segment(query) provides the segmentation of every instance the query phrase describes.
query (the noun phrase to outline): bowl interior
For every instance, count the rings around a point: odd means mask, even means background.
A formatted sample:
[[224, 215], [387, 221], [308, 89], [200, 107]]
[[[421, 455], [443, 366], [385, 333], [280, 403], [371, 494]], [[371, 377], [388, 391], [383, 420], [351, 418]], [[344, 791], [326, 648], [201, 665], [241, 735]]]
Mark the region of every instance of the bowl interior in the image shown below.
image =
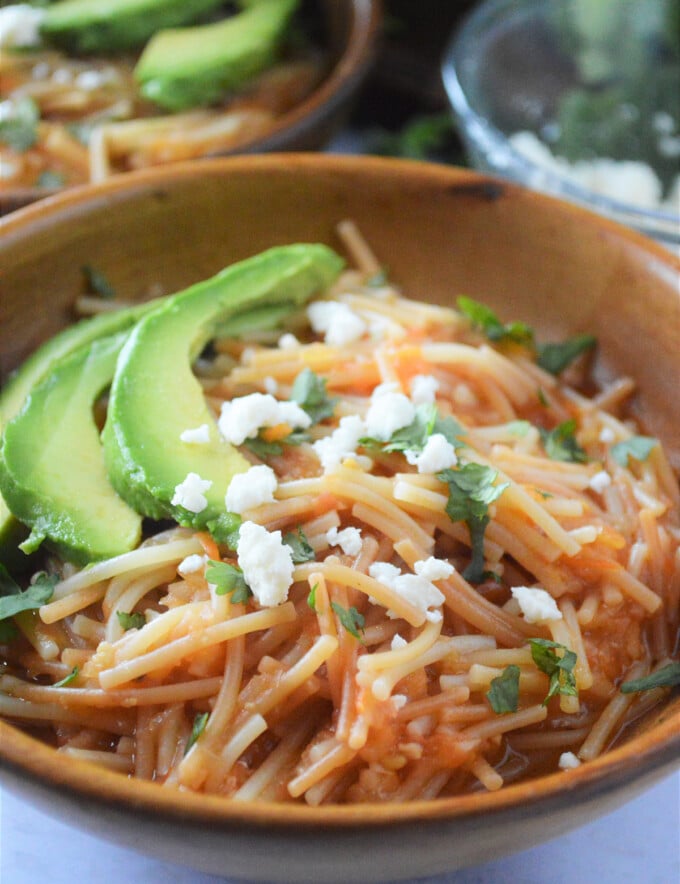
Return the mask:
[[[661, 248], [635, 234], [577, 208], [500, 181], [457, 169], [378, 159], [287, 154], [214, 160], [126, 176], [93, 188], [78, 188], [25, 208], [0, 221], [0, 367], [3, 377], [38, 343], [72, 320], [71, 305], [83, 291], [82, 265], [89, 264], [104, 272], [121, 297], [139, 300], [150, 293], [171, 292], [218, 271], [222, 266], [273, 245], [299, 241], [322, 241], [339, 248], [334, 227], [346, 217], [355, 220], [391, 276], [409, 296], [449, 304], [461, 293], [486, 302], [505, 319], [523, 319], [549, 340], [587, 331], [598, 335], [597, 376], [631, 375], [639, 386], [632, 408], [648, 433], [660, 436], [680, 470], [680, 402], [676, 394], [680, 365], [680, 298], [677, 287], [680, 263]], [[0, 722], [0, 761], [14, 783], [36, 795], [61, 791], [61, 804], [106, 807], [130, 821], [150, 812], [152, 825], [160, 819], [220, 830], [249, 827], [251, 832], [281, 830], [294, 846], [313, 843], [315, 831], [332, 832], [339, 852], [344, 831], [400, 823], [458, 836], [459, 861], [440, 849], [438, 867], [421, 868], [420, 875], [526, 846], [578, 824], [580, 806], [599, 813], [675, 763], [680, 753], [680, 698], [676, 697], [640, 727], [626, 744], [579, 770], [509, 787], [499, 793], [387, 808], [234, 808], [218, 799], [201, 800], [107, 774], [93, 778], [87, 764], [70, 764], [7, 725]], [[488, 836], [462, 849], [460, 837], [474, 819]], [[518, 806], [531, 807], [517, 817]]]

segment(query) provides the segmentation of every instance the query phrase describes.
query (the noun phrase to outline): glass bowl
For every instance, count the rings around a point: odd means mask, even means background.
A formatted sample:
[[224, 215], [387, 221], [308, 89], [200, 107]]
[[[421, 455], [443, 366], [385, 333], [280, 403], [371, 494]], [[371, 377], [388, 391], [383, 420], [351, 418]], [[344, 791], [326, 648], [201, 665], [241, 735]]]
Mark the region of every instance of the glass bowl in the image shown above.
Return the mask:
[[680, 5], [677, 0], [488, 0], [475, 9], [455, 32], [446, 50], [442, 66], [443, 82], [471, 163], [480, 170], [499, 174], [541, 191], [575, 201], [677, 249], [680, 243]]

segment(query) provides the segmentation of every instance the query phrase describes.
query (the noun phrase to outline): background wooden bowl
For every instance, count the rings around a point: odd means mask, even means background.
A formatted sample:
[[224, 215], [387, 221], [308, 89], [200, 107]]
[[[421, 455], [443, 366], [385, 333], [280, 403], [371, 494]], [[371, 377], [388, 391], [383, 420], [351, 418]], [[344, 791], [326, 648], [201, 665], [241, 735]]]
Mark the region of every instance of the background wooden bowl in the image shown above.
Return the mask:
[[[319, 5], [325, 39], [325, 47], [330, 59], [329, 72], [309, 96], [289, 111], [279, 117], [265, 135], [224, 153], [224, 155], [281, 151], [300, 151], [315, 150], [324, 147], [344, 123], [360, 88], [374, 61], [382, 25], [382, 0], [315, 0]], [[56, 192], [45, 188], [0, 189], [0, 216]]]
[[[680, 469], [680, 324], [679, 261], [650, 241], [577, 208], [474, 173], [444, 167], [378, 159], [287, 154], [207, 161], [123, 176], [93, 188], [77, 188], [23, 209], [0, 221], [0, 367], [4, 375], [40, 341], [72, 320], [71, 305], [83, 291], [83, 264], [103, 270], [122, 298], [138, 299], [153, 291], [171, 292], [267, 246], [301, 240], [322, 241], [338, 247], [334, 226], [347, 216], [355, 219], [392, 277], [411, 296], [447, 304], [463, 293], [487, 302], [505, 319], [524, 319], [546, 337], [589, 331], [599, 336], [596, 375], [629, 374], [640, 386], [632, 408], [649, 433], [660, 436]], [[579, 768], [506, 787], [499, 792], [393, 806], [320, 807], [236, 805], [219, 798], [180, 793], [125, 778], [64, 757], [8, 725], [0, 722], [0, 763], [4, 783], [62, 819], [129, 846], [209, 872], [254, 880], [367, 881], [418, 877], [489, 860], [561, 834], [625, 802], [679, 765], [680, 753], [680, 697], [675, 694], [616, 749]]]

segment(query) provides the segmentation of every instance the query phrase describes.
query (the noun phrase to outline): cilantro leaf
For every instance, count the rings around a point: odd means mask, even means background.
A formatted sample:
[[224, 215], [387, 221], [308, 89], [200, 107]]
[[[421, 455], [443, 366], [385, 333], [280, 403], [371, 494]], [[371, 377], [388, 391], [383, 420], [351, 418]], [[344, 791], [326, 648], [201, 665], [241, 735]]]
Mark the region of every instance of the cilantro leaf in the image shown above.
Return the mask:
[[103, 272], [90, 265], [84, 265], [82, 269], [88, 289], [92, 293], [106, 299], [115, 299], [116, 295], [115, 290]]
[[243, 444], [254, 454], [260, 459], [264, 460], [269, 457], [282, 455], [284, 449], [284, 445], [299, 445], [310, 439], [309, 434], [301, 430], [294, 430], [282, 439], [272, 442], [268, 441], [260, 434], [252, 438], [246, 439]]
[[77, 678], [79, 674], [79, 668], [76, 664], [73, 668], [70, 673], [63, 678], [59, 681], [54, 684], [53, 687], [58, 688], [67, 686], [73, 682]]
[[65, 177], [60, 173], [52, 171], [46, 170], [39, 175], [36, 183], [39, 188], [55, 188], [62, 187], [65, 183]]
[[215, 586], [217, 595], [223, 595], [230, 594], [232, 603], [237, 604], [246, 603], [252, 594], [240, 568], [221, 561], [208, 560], [205, 576], [207, 581]]
[[618, 464], [624, 467], [628, 467], [630, 457], [641, 462], [645, 461], [649, 456], [652, 450], [658, 443], [657, 438], [639, 435], [636, 435], [613, 445], [610, 450], [611, 455]]
[[386, 442], [370, 437], [364, 437], [359, 440], [361, 445], [370, 448], [381, 448], [386, 452], [400, 452], [409, 451], [422, 452], [430, 436], [436, 433], [442, 434], [455, 448], [463, 447], [464, 443], [458, 437], [465, 432], [453, 417], [441, 417], [434, 403], [426, 403], [417, 407], [414, 419], [408, 426], [396, 430]]
[[466, 579], [473, 583], [481, 583], [485, 578], [483, 545], [485, 531], [489, 521], [488, 509], [491, 503], [497, 500], [510, 483], [494, 484], [498, 476], [498, 472], [490, 467], [475, 463], [470, 463], [456, 469], [444, 470], [437, 474], [437, 478], [448, 485], [449, 497], [445, 508], [447, 514], [452, 521], [465, 521], [469, 529], [472, 554], [471, 562], [463, 574]]
[[501, 675], [491, 680], [490, 688], [486, 695], [494, 712], [498, 714], [504, 714], [516, 712], [518, 707], [520, 670], [519, 666], [513, 664], [506, 667]]
[[579, 356], [583, 353], [595, 347], [598, 341], [593, 335], [584, 334], [569, 339], [561, 343], [550, 343], [537, 346], [537, 364], [551, 374], [558, 375]]
[[587, 462], [587, 456], [585, 451], [578, 443], [575, 436], [576, 421], [572, 419], [562, 423], [550, 431], [540, 428], [539, 430], [546, 453], [550, 459], [566, 462], [581, 463]]
[[45, 572], [40, 572], [29, 587], [22, 591], [20, 587], [13, 579], [4, 566], [0, 563], [0, 622], [23, 611], [36, 609], [47, 603], [52, 597], [58, 577], [49, 575]]
[[344, 629], [357, 639], [361, 640], [359, 631], [363, 632], [365, 623], [365, 617], [353, 606], [348, 609], [344, 608], [339, 604], [335, 602], [331, 602], [331, 606], [338, 617]]
[[[577, 656], [574, 652], [562, 645], [549, 640], [536, 638], [529, 640], [532, 658], [539, 669], [549, 676], [550, 684], [548, 693], [542, 704], [546, 705], [555, 694], [574, 696], [577, 694], [575, 678], [573, 671], [577, 661]], [[558, 656], [557, 651], [563, 651], [562, 655]]]
[[310, 590], [307, 599], [307, 603], [312, 611], [316, 612], [316, 592], [318, 587], [318, 583], [315, 583]]
[[10, 113], [0, 121], [0, 141], [17, 151], [22, 152], [26, 151], [35, 145], [38, 139], [37, 125], [40, 118], [40, 111], [38, 106], [32, 98], [27, 96], [11, 102], [12, 107]]
[[200, 713], [195, 716], [191, 733], [184, 751], [185, 757], [200, 737], [204, 731], [208, 721], [209, 715], [208, 711], [203, 713]]
[[622, 683], [619, 689], [623, 693], [633, 693], [663, 687], [675, 687], [680, 686], [680, 663], [674, 662], [665, 666], [645, 677]]
[[234, 551], [237, 547], [241, 522], [241, 517], [233, 513], [221, 513], [216, 519], [208, 521], [207, 526], [208, 530], [213, 538], [217, 543], [225, 545]]
[[531, 327], [522, 322], [515, 321], [505, 325], [490, 308], [466, 296], [460, 296], [457, 300], [457, 306], [460, 312], [469, 319], [472, 325], [482, 331], [490, 341], [495, 342], [509, 341], [530, 347], [534, 347], [534, 333]]
[[316, 375], [310, 368], [305, 368], [295, 379], [292, 386], [291, 397], [310, 417], [314, 423], [318, 423], [324, 419], [333, 416], [338, 399], [327, 395], [326, 388], [327, 380]]
[[293, 563], [298, 564], [315, 560], [315, 553], [302, 529], [300, 527], [297, 532], [287, 532], [283, 537], [283, 542], [291, 548]]
[[141, 629], [146, 623], [146, 619], [143, 613], [139, 612], [132, 613], [121, 611], [116, 611], [116, 614], [121, 627], [126, 631], [130, 629]]

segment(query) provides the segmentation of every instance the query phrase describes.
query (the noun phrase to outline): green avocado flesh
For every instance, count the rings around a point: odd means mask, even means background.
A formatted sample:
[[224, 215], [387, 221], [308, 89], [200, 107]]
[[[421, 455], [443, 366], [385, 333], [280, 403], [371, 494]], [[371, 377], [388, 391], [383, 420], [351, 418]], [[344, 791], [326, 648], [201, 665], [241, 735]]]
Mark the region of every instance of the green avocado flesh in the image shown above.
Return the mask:
[[[301, 244], [275, 248], [231, 266], [207, 280], [169, 298], [135, 326], [120, 355], [110, 395], [106, 425], [102, 436], [109, 479], [120, 495], [138, 512], [155, 519], [170, 517], [183, 525], [202, 528], [225, 512], [224, 497], [232, 476], [249, 468], [249, 462], [220, 435], [201, 388], [192, 371], [192, 362], [215, 335], [238, 334], [249, 326], [270, 327], [335, 281], [344, 263], [333, 251], [323, 245]], [[208, 505], [197, 514], [172, 503], [175, 490], [191, 472], [213, 483], [205, 493]], [[191, 444], [180, 441], [182, 432], [205, 424], [210, 428], [208, 444]]]
[[95, 54], [140, 47], [159, 29], [191, 24], [222, 5], [222, 0], [62, 0], [47, 6], [41, 28], [41, 34], [45, 41], [70, 52], [84, 54]]
[[135, 69], [135, 75], [143, 95], [163, 108], [173, 111], [218, 103], [226, 94], [262, 71], [274, 61], [279, 42], [299, 0], [260, 0], [231, 17], [213, 24], [187, 28], [163, 30], [156, 34], [147, 45]]
[[23, 408], [5, 428], [0, 463], [0, 488], [13, 514], [32, 529], [30, 544], [34, 545], [44, 538], [64, 558], [80, 564], [117, 555], [134, 548], [140, 540], [141, 517], [117, 496], [107, 477], [93, 408], [99, 396], [111, 382], [119, 353], [129, 332], [125, 331], [88, 343], [52, 367], [50, 374], [33, 388]]
[[[10, 378], [0, 393], [0, 430], [20, 412], [32, 389], [41, 379], [45, 377], [54, 365], [78, 349], [95, 340], [128, 329], [146, 312], [152, 309], [159, 302], [150, 301], [128, 309], [104, 313], [74, 324], [47, 341], [32, 354]], [[12, 515], [4, 499], [0, 495], [0, 556], [5, 564], [17, 565], [26, 557], [17, 554], [17, 546], [26, 536], [26, 530]]]

